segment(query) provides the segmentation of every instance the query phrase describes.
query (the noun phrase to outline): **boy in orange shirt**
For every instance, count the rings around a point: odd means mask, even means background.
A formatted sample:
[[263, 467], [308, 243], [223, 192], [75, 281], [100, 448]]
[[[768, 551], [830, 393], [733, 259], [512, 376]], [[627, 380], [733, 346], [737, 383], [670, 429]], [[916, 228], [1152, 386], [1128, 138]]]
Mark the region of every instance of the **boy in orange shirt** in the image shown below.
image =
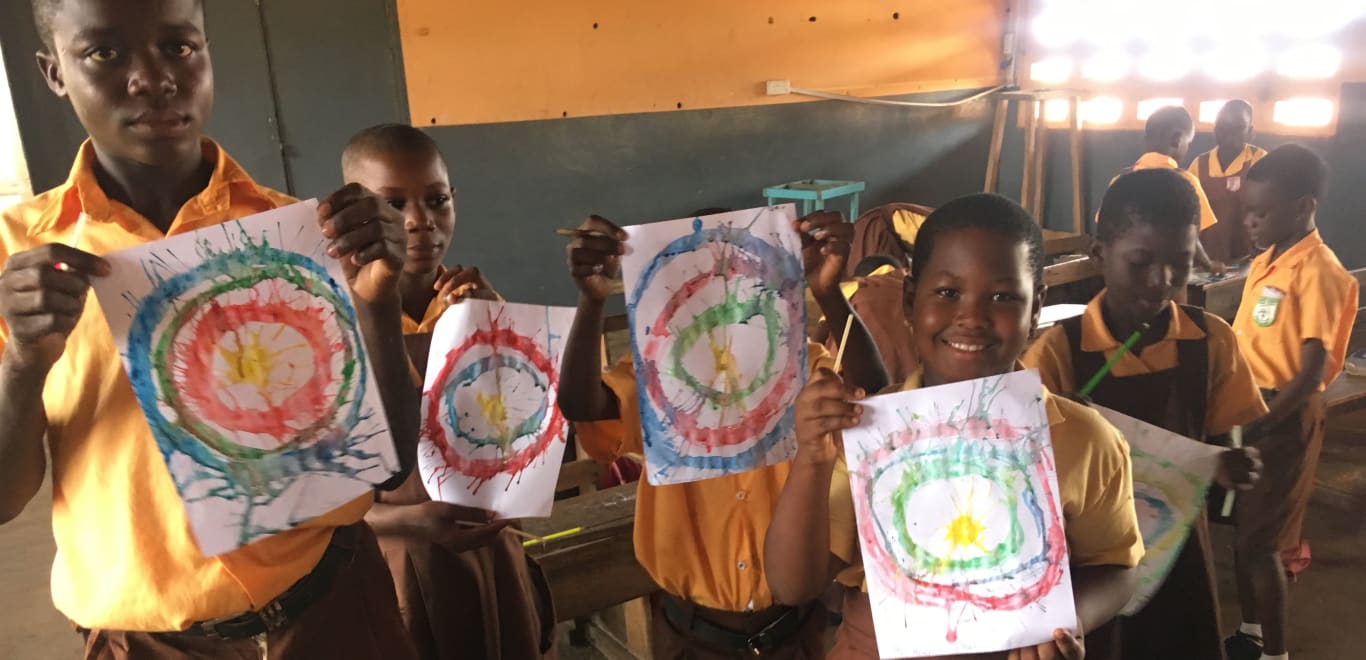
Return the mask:
[[[716, 660], [747, 656], [789, 660], [814, 660], [824, 655], [825, 614], [812, 598], [786, 607], [775, 602], [766, 582], [762, 550], [774, 502], [787, 475], [788, 462], [743, 473], [683, 484], [655, 486], [642, 479], [637, 494], [635, 541], [636, 557], [663, 591], [654, 606], [651, 641], [654, 660]], [[564, 352], [559, 403], [566, 417], [575, 422], [579, 445], [600, 462], [643, 451], [641, 422], [630, 355], [608, 372], [602, 372], [600, 345], [603, 332], [603, 308], [625, 249], [625, 232], [607, 220], [594, 216], [579, 227], [598, 236], [576, 238], [568, 247], [569, 268], [580, 290], [577, 315]], [[845, 355], [851, 378], [865, 387], [879, 387], [886, 381], [875, 346], [839, 289], [853, 228], [836, 214], [820, 212], [796, 222], [803, 237], [803, 257], [809, 287], [833, 327], [844, 328], [846, 319], [854, 318]], [[819, 344], [807, 343], [811, 366], [829, 363], [829, 357]]]
[[1186, 170], [1197, 177], [1215, 215], [1226, 220], [1204, 230], [1199, 238], [1212, 259], [1226, 263], [1239, 263], [1254, 251], [1242, 219], [1241, 189], [1247, 170], [1266, 154], [1265, 150], [1249, 143], [1253, 133], [1252, 108], [1247, 101], [1236, 99], [1228, 102], [1220, 109], [1214, 125], [1215, 148], [1196, 157]]
[[[914, 248], [905, 302], [923, 368], [895, 389], [913, 389], [1013, 372], [1036, 324], [1043, 300], [1043, 242], [1040, 228], [1020, 205], [997, 195], [977, 194], [959, 198], [934, 211], [920, 229]], [[777, 505], [765, 547], [770, 583], [779, 602], [801, 602], [822, 593], [834, 578], [853, 589], [846, 593], [843, 622], [828, 658], [843, 660], [872, 660], [879, 657], [868, 594], [857, 587], [863, 582], [862, 562], [847, 471], [838, 434], [859, 424], [866, 389], [823, 367], [813, 375], [796, 402], [799, 450]], [[1038, 660], [1079, 660], [1085, 655], [1080, 636], [1111, 620], [1131, 597], [1135, 586], [1133, 570], [1144, 551], [1133, 502], [1132, 472], [1126, 442], [1095, 410], [1043, 391], [1057, 469], [1078, 620], [1074, 630], [1056, 630], [1052, 642], [983, 657]]]
[[[380, 493], [365, 520], [374, 528], [391, 572], [405, 624], [423, 660], [454, 660], [472, 658], [520, 660], [541, 657], [553, 647], [554, 616], [550, 606], [548, 587], [514, 531], [505, 529], [512, 521], [470, 526], [491, 521], [490, 512], [431, 500], [417, 470], [396, 491]], [[496, 294], [477, 268], [444, 268], [441, 263], [452, 242], [456, 219], [456, 193], [438, 146], [426, 133], [409, 125], [386, 124], [367, 128], [352, 137], [342, 155], [343, 177], [376, 192], [404, 216], [408, 257], [399, 281], [405, 335], [430, 333], [446, 308], [467, 298], [496, 299]], [[425, 366], [426, 355], [412, 355], [414, 361]]]
[[1287, 587], [1279, 553], [1297, 547], [1323, 440], [1325, 410], [1322, 391], [1342, 370], [1357, 307], [1358, 285], [1319, 236], [1314, 219], [1327, 182], [1327, 168], [1321, 157], [1304, 146], [1292, 144], [1275, 149], [1251, 168], [1243, 185], [1244, 220], [1253, 243], [1264, 251], [1253, 259], [1233, 327], [1243, 353], [1270, 409], [1265, 422], [1276, 430], [1258, 444], [1265, 462], [1262, 481], [1237, 501], [1235, 555], [1243, 622], [1239, 632], [1225, 642], [1230, 660], [1286, 660]]
[[[297, 527], [216, 557], [205, 557], [192, 537], [184, 506], [127, 377], [99, 304], [88, 293], [90, 278], [108, 276], [110, 265], [98, 255], [273, 209], [293, 200], [256, 184], [221, 147], [201, 134], [213, 102], [213, 80], [201, 1], [127, 2], [117, 0], [34, 0], [34, 16], [45, 45], [37, 60], [51, 91], [68, 99], [91, 138], [79, 150], [68, 182], [0, 214], [0, 318], [0, 429], [0, 521], [14, 518], [40, 488], [46, 469], [45, 449], [52, 453], [53, 530], [58, 552], [52, 568], [52, 601], [87, 637], [87, 658], [234, 658], [268, 655], [273, 658], [412, 658], [375, 536], [361, 520], [373, 497], [369, 493]], [[356, 184], [327, 196], [317, 209], [329, 255], [342, 264], [403, 470], [389, 484], [401, 483], [415, 462], [418, 405], [400, 332], [399, 274], [405, 259], [402, 221], [394, 210]], [[84, 213], [84, 232], [75, 228]]]

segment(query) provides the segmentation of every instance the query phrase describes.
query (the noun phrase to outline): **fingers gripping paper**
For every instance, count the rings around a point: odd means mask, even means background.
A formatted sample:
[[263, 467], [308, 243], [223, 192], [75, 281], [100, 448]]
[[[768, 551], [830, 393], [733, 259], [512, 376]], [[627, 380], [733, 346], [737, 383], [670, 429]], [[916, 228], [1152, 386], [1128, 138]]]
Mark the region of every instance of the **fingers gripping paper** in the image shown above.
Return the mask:
[[428, 361], [422, 408], [423, 422], [419, 450], [419, 469], [429, 495], [435, 500], [490, 510], [504, 518], [549, 516], [566, 441], [567, 423], [557, 407], [558, 371], [565, 339], [573, 322], [575, 309], [468, 299], [447, 309], [436, 325]]
[[1138, 613], [1158, 591], [1173, 567], [1204, 504], [1207, 490], [1216, 472], [1222, 448], [1202, 443], [1101, 406], [1095, 406], [1096, 410], [1121, 432], [1128, 442], [1133, 466], [1134, 500], [1146, 553], [1136, 569], [1137, 587], [1134, 595], [1121, 613], [1127, 616]]
[[305, 202], [110, 254], [113, 274], [92, 284], [122, 357], [132, 387], [185, 506], [189, 521], [203, 554], [212, 556], [298, 525], [366, 493], [398, 471], [398, 463], [344, 276], [337, 261], [326, 256], [313, 202]]
[[788, 205], [627, 227], [628, 247], [622, 263], [643, 430], [647, 478], [653, 485], [682, 483], [751, 470], [790, 459], [795, 452], [793, 400], [806, 377], [805, 289], [800, 240], [793, 228], [793, 206]]
[[1076, 619], [1055, 467], [1041, 385], [1036, 371], [1021, 372], [880, 396], [867, 400], [862, 425], [843, 434], [861, 548], [879, 650], [882, 658], [987, 652], [1018, 648], [1048, 641], [1056, 628], [1075, 628]]

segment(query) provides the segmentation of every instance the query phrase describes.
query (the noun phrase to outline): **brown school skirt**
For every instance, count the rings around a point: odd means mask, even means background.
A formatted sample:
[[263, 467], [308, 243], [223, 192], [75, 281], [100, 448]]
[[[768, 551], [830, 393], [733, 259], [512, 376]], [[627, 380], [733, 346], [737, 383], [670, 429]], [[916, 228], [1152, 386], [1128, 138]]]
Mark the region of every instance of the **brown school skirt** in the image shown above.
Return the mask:
[[475, 658], [493, 660], [517, 660], [554, 657], [554, 632], [555, 618], [547, 585], [538, 565], [527, 556], [520, 537], [505, 529], [491, 545], [455, 554], [431, 543], [397, 537], [381, 536], [380, 545], [397, 589], [400, 612], [422, 660], [449, 660]]
[[[826, 612], [822, 607], [814, 606], [799, 630], [777, 648], [759, 655], [740, 650], [721, 648], [683, 633], [671, 623], [664, 610], [663, 599], [668, 596], [661, 594], [653, 600], [651, 623], [651, 656], [653, 660], [735, 660], [741, 658], [761, 658], [769, 660], [817, 660], [824, 657], [825, 647]], [[725, 622], [709, 616], [704, 608], [695, 608], [694, 615], [738, 632], [755, 633], [763, 629], [766, 621], [762, 612], [752, 615], [753, 623], [745, 623], [743, 614], [724, 612]]]
[[185, 634], [92, 630], [87, 637], [85, 657], [94, 660], [180, 660], [187, 658], [206, 660], [312, 660], [320, 658], [344, 658], [362, 660], [404, 660], [417, 658], [399, 615], [392, 583], [372, 531], [363, 523], [357, 523], [356, 546], [350, 562], [337, 573], [329, 589], [307, 608], [300, 617], [261, 638], [225, 640]]
[[1258, 445], [1263, 465], [1261, 477], [1253, 489], [1236, 495], [1235, 525], [1239, 544], [1250, 551], [1282, 552], [1299, 548], [1304, 518], [1314, 486], [1315, 476], [1324, 438], [1326, 412], [1323, 396], [1321, 392], [1313, 395], [1299, 411], [1273, 429], [1266, 441]]

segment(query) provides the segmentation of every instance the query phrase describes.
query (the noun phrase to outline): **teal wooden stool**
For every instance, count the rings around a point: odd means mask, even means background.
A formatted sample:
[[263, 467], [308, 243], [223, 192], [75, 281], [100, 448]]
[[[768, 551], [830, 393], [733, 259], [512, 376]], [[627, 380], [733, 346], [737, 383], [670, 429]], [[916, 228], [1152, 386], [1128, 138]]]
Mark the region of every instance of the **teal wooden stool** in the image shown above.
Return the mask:
[[858, 217], [859, 209], [859, 194], [867, 188], [865, 182], [810, 179], [767, 187], [762, 191], [770, 207], [786, 200], [801, 200], [802, 216], [808, 215], [815, 210], [824, 210], [826, 201], [849, 196], [849, 211], [848, 220], [852, 221]]

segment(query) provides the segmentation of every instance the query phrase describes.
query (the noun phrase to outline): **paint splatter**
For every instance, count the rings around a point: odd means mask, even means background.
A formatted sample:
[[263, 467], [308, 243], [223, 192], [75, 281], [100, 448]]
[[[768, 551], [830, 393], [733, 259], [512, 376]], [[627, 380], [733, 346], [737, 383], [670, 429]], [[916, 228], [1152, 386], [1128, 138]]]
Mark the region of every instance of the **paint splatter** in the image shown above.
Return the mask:
[[627, 308], [637, 377], [648, 477], [653, 484], [676, 483], [746, 471], [789, 458], [795, 448], [793, 401], [806, 373], [804, 277], [798, 238], [780, 209], [767, 209], [627, 228], [640, 252], [628, 255], [623, 263], [628, 286]]

